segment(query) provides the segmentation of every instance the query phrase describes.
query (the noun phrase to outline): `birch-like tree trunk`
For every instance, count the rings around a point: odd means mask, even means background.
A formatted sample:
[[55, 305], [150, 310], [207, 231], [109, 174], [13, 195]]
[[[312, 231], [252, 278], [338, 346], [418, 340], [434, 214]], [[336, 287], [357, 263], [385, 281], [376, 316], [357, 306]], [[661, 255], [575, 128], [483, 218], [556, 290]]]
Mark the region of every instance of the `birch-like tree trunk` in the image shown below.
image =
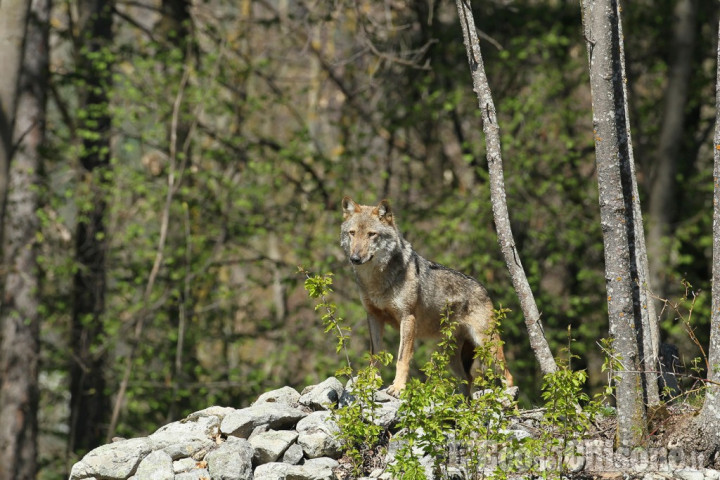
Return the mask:
[[17, 111], [14, 123], [13, 148], [8, 179], [7, 208], [3, 218], [4, 234], [2, 244], [4, 277], [0, 318], [2, 340], [0, 349], [0, 479], [36, 479], [37, 435], [39, 339], [39, 277], [36, 244], [39, 222], [37, 214], [39, 192], [40, 150], [44, 140], [45, 106], [48, 65], [48, 25], [50, 0], [33, 0], [26, 32], [17, 92]]
[[645, 401], [646, 386], [642, 373], [643, 332], [650, 334], [643, 326], [643, 314], [647, 315], [647, 301], [643, 302], [643, 276], [647, 274], [647, 264], [642, 264], [643, 249], [642, 218], [635, 202], [637, 198], [628, 115], [620, 18], [618, 0], [584, 0], [582, 4], [584, 31], [588, 48], [601, 224], [603, 234], [609, 325], [616, 358], [622, 365], [617, 374], [616, 393], [618, 418], [617, 445], [621, 447], [633, 447], [641, 444], [647, 432]]
[[[707, 376], [709, 381], [703, 406], [695, 421], [696, 432], [695, 437], [698, 442], [698, 449], [704, 452], [708, 458], [720, 449], [720, 44], [719, 42], [717, 56], [716, 113], [716, 121], [714, 137], [714, 165], [713, 176], [714, 180], [713, 213], [713, 254], [712, 277], [712, 308], [710, 332], [710, 341], [708, 351], [708, 371]], [[720, 43], [720, 22], [718, 28], [718, 39]]]
[[499, 127], [490, 88], [485, 72], [476, 28], [469, 0], [456, 0], [457, 9], [468, 57], [474, 89], [478, 99], [483, 121], [483, 129], [486, 141], [486, 153], [489, 171], [492, 207], [498, 236], [498, 241], [521, 305], [529, 335], [531, 347], [539, 363], [543, 375], [557, 371], [557, 366], [544, 334], [540, 320], [540, 314], [526, 276], [513, 238], [505, 194]]
[[2, 238], [2, 220], [5, 210], [5, 203], [7, 195], [9, 167], [13, 149], [13, 129], [17, 98], [17, 91], [22, 58], [23, 45], [26, 28], [26, 21], [31, 3], [26, 0], [1, 0], [0, 5], [0, 65], [2, 65], [2, 74], [0, 74], [0, 238]]
[[634, 274], [633, 278], [637, 295], [636, 300], [639, 304], [640, 322], [640, 329], [636, 333], [641, 356], [641, 364], [644, 368], [643, 377], [644, 398], [647, 405], [656, 405], [660, 403], [658, 376], [659, 372], [659, 321], [656, 311], [656, 305], [650, 293], [650, 276], [649, 263], [643, 223], [643, 218], [635, 171], [635, 164], [632, 141], [628, 100], [627, 78], [625, 68], [624, 41], [619, 0], [615, 0], [616, 4], [619, 56], [619, 65], [621, 70], [623, 102], [624, 106], [624, 133], [627, 139], [627, 152], [629, 161], [631, 192], [631, 200], [633, 211], [633, 236], [635, 252]]

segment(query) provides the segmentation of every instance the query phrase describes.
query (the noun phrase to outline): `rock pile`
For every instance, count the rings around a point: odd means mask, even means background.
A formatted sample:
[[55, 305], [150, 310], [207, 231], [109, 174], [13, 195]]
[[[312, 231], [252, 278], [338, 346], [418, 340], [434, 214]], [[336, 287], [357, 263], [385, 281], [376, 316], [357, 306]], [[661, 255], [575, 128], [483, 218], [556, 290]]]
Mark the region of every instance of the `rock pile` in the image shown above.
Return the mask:
[[336, 438], [338, 427], [330, 417], [328, 406], [337, 403], [345, 390], [338, 379], [331, 377], [322, 383], [305, 389], [302, 394], [288, 386], [263, 394], [249, 407], [241, 409], [214, 406], [194, 413], [183, 420], [166, 425], [147, 437], [131, 439], [121, 439], [93, 450], [72, 467], [70, 479], [197, 480], [205, 479], [270, 480], [290, 479], [303, 480], [334, 480], [333, 471], [342, 452], [342, 446]]
[[[351, 479], [347, 464], [342, 465], [343, 446], [337, 438], [339, 430], [328, 409], [329, 405], [343, 405], [353, 400], [351, 389], [332, 377], [317, 385], [308, 387], [300, 393], [288, 386], [262, 394], [250, 407], [239, 409], [215, 406], [193, 413], [183, 420], [166, 425], [147, 437], [118, 440], [91, 451], [72, 467], [70, 480], [313, 480]], [[614, 451], [611, 436], [590, 438], [577, 448], [579, 457], [573, 459], [565, 470], [569, 479], [606, 478], [656, 480], [671, 478], [720, 480], [720, 471], [703, 468], [704, 460], [682, 457], [683, 451], [673, 447], [660, 447], [634, 451], [627, 455]], [[536, 436], [542, 426], [542, 410], [515, 412], [504, 435], [515, 440], [509, 443], [518, 447], [527, 438]], [[400, 401], [382, 392], [377, 392], [375, 400], [379, 403], [373, 421], [402, 437], [396, 430]], [[532, 451], [498, 451], [497, 459], [515, 464], [507, 469], [509, 478], [533, 478], [529, 475], [508, 473], [517, 470], [517, 465], [539, 463]], [[461, 479], [468, 477], [462, 456], [453, 456], [451, 450], [444, 476]], [[377, 462], [381, 467], [393, 461], [401, 441], [391, 441], [388, 450]], [[436, 478], [432, 468], [433, 458], [426, 456], [419, 459], [429, 479]], [[391, 480], [391, 475], [383, 468], [378, 468], [366, 479]], [[498, 464], [484, 472], [489, 476]]]

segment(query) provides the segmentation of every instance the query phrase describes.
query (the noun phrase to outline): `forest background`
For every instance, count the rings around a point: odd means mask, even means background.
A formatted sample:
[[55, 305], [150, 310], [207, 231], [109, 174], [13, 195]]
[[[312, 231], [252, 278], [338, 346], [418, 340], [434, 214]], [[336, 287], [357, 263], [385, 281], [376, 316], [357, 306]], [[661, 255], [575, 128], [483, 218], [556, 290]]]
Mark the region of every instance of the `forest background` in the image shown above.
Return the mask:
[[[66, 0], [49, 3], [49, 56], [42, 161], [31, 189], [38, 197], [38, 228], [33, 245], [38, 251], [39, 427], [39, 479], [63, 478], [74, 460], [114, 436], [136, 437], [212, 404], [244, 407], [261, 392], [287, 384], [301, 389], [330, 375], [342, 363], [304, 291], [298, 268], [334, 273], [334, 300], [354, 332], [350, 351], [358, 363], [368, 348], [367, 327], [350, 270], [339, 246], [340, 200], [344, 194], [367, 204], [390, 198], [401, 229], [421, 255], [472, 275], [486, 285], [496, 304], [512, 309], [502, 327], [506, 354], [526, 406], [538, 401], [541, 376], [527, 340], [521, 312], [497, 244], [489, 196], [483, 136], [455, 5], [445, 1], [161, 0]], [[492, 0], [473, 3], [502, 134], [507, 200], [517, 245], [541, 313], [546, 335], [555, 354], [566, 345], [569, 325], [576, 368], [588, 368], [592, 390], [607, 382], [599, 370], [604, 357], [597, 343], [608, 334], [587, 54], [578, 1]], [[647, 231], [652, 291], [660, 298], [692, 304], [692, 328], [705, 349], [709, 336], [712, 229], [714, 94], [719, 4], [700, 0], [634, 0], [623, 7], [627, 71], [636, 166]], [[674, 310], [662, 311], [662, 341], [676, 344], [688, 365], [699, 353]]]

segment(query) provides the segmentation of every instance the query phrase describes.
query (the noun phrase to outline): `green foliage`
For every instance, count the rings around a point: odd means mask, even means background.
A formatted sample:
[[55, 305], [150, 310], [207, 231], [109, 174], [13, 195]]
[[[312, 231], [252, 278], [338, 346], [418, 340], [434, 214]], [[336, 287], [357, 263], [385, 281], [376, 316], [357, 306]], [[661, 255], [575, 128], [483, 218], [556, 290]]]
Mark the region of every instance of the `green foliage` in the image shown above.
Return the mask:
[[[180, 32], [148, 31], [147, 9], [132, 4], [114, 17], [112, 46], [92, 51], [85, 32], [77, 32], [76, 1], [57, 3], [52, 16], [53, 57], [39, 238], [43, 303], [43, 371], [59, 374], [66, 389], [69, 356], [73, 277], [81, 267], [74, 260], [76, 225], [105, 201], [106, 291], [97, 340], [90, 350], [108, 358], [106, 395], [115, 396], [128, 350], [137, 345], [117, 433], [127, 437], [147, 434], [161, 425], [212, 404], [245, 406], [263, 391], [283, 385], [303, 386], [336, 371], [335, 343], [315, 327], [316, 312], [307, 306], [295, 265], [336, 273], [333, 285], [354, 338], [346, 330], [347, 363], [360, 364], [367, 329], [351, 277], [337, 246], [338, 200], [347, 193], [369, 203], [387, 196], [393, 203], [402, 232], [422, 255], [474, 276], [486, 285], [496, 303], [513, 308], [501, 325], [511, 370], [527, 372], [519, 377], [522, 405], [541, 402], [541, 381], [494, 232], [477, 102], [471, 90], [464, 48], [452, 3], [388, 4], [388, 10], [358, 9], [345, 2], [326, 3], [312, 11], [279, 14], [268, 3], [212, 1]], [[519, 1], [509, 7], [499, 2], [488, 4], [478, 26], [492, 40], [482, 45], [503, 136], [507, 197], [518, 248], [543, 315], [544, 328], [554, 352], [561, 348], [568, 323], [581, 341], [573, 343], [576, 370], [600, 363], [601, 352], [594, 344], [606, 329], [602, 255], [586, 71], [587, 54], [581, 33], [577, 3]], [[701, 289], [709, 290], [712, 174], [707, 135], [714, 120], [714, 70], [698, 59], [685, 120], [690, 135], [684, 135], [677, 212], [694, 212], [678, 217], [667, 274], [680, 272]], [[659, 130], [672, 20], [631, 1], [626, 8], [628, 71], [632, 72], [633, 134], [638, 159], [651, 158]], [[81, 109], [85, 58], [103, 77], [106, 100]], [[701, 345], [707, 345], [708, 296], [696, 300], [692, 326]], [[89, 152], [109, 155], [110, 165], [90, 178], [77, 160]], [[698, 28], [697, 55], [714, 60], [712, 28]], [[111, 148], [93, 146], [105, 113], [111, 114]], [[602, 373], [588, 368], [586, 392], [603, 389]], [[674, 339], [686, 337], [680, 322], [667, 319], [662, 326]], [[51, 409], [65, 392], [43, 391], [43, 409]], [[63, 446], [52, 453], [56, 472], [69, 463]], [[42, 431], [66, 432], [67, 418], [40, 426]], [[154, 285], [148, 290], [148, 277], [158, 253], [162, 256]], [[698, 6], [705, 26], [714, 17], [709, 3]], [[160, 219], [167, 208], [168, 230], [162, 233]], [[649, 166], [640, 164], [638, 172], [648, 178]], [[139, 339], [134, 336], [139, 321], [144, 323]]]
[[[451, 465], [462, 465], [469, 478], [507, 478], [509, 473], [526, 470], [545, 478], [554, 478], [567, 472], [569, 462], [577, 453], [577, 442], [590, 430], [592, 418], [602, 412], [603, 396], [591, 400], [583, 390], [587, 377], [585, 372], [571, 370], [571, 361], [576, 357], [570, 352], [571, 341], [568, 330], [567, 358], [559, 363], [558, 371], [544, 377], [542, 397], [545, 402], [539, 436], [519, 441], [509, 433], [510, 420], [517, 412], [515, 403], [506, 390], [493, 356], [493, 345], [489, 343], [478, 347], [475, 357], [481, 366], [473, 383], [477, 393], [468, 399], [458, 391], [458, 380], [449, 373], [449, 363], [456, 349], [454, 334], [457, 324], [452, 318], [452, 312], [448, 307], [441, 320], [441, 336], [437, 349], [422, 369], [428, 379], [424, 382], [412, 377], [401, 394], [398, 430], [392, 441], [398, 444], [393, 462], [386, 469], [397, 478], [426, 479], [428, 473], [420, 459], [429, 457], [433, 476], [440, 478], [451, 478]], [[369, 357], [370, 365], [360, 370], [352, 380], [352, 400], [347, 404], [333, 410], [333, 417], [340, 428], [339, 436], [353, 465], [352, 475], [360, 476], [366, 473], [366, 460], [374, 455], [384, 455], [383, 438], [388, 434], [376, 421], [377, 404], [374, 393], [383, 385], [376, 365], [388, 365], [392, 358], [388, 353]], [[312, 298], [321, 299], [320, 308], [326, 311], [323, 320], [338, 340], [338, 353], [347, 341], [349, 333], [334, 316], [335, 306], [327, 298], [332, 282], [331, 275], [311, 275], [301, 269], [306, 277], [306, 288]], [[495, 318], [499, 322], [506, 318], [509, 309], [495, 310]], [[349, 365], [341, 370], [352, 377], [354, 372]], [[494, 330], [486, 333], [492, 338]], [[531, 461], [523, 463], [523, 456]]]
[[603, 411], [604, 395], [599, 395], [591, 400], [588, 394], [583, 391], [588, 377], [584, 370], [572, 371], [572, 361], [578, 357], [571, 352], [572, 340], [570, 335], [571, 331], [568, 327], [568, 343], [564, 357], [558, 358], [558, 370], [543, 377], [542, 397], [545, 403], [542, 423], [543, 427], [538, 438], [527, 440], [526, 447], [539, 458], [545, 459], [545, 464], [534, 465], [542, 478], [556, 478], [568, 472], [569, 464], [578, 453], [579, 441], [590, 431], [592, 419]]
[[376, 423], [376, 412], [379, 406], [374, 396], [383, 384], [377, 365], [387, 366], [392, 360], [392, 355], [384, 352], [368, 356], [368, 365], [356, 372], [352, 368], [347, 351], [347, 343], [352, 329], [342, 324], [342, 319], [336, 317], [336, 305], [328, 300], [328, 296], [332, 291], [332, 274], [313, 275], [299, 267], [300, 272], [306, 277], [305, 288], [311, 298], [320, 300], [314, 309], [324, 311], [322, 318], [326, 333], [333, 332], [337, 340], [336, 354], [345, 349], [347, 362], [345, 366], [337, 371], [335, 375], [343, 375], [350, 378], [352, 400], [346, 405], [335, 408], [332, 412], [332, 416], [340, 429], [339, 438], [345, 446], [347, 454], [353, 464], [353, 474], [359, 476], [364, 470], [364, 459], [379, 446], [384, 429]]
[[[458, 324], [451, 319], [452, 313], [448, 308], [441, 320], [441, 339], [429, 362], [423, 368], [428, 380], [422, 382], [415, 378], [411, 379], [401, 395], [403, 401], [398, 412], [400, 419], [399, 427], [404, 433], [394, 438], [400, 445], [394, 462], [387, 469], [398, 478], [426, 478], [426, 474], [420, 463], [420, 457], [430, 456], [434, 474], [446, 479], [452, 451], [457, 451], [457, 462], [464, 465], [471, 478], [476, 478], [491, 459], [490, 454], [512, 443], [507, 431], [509, 421], [507, 413], [514, 408], [514, 403], [505, 390], [501, 379], [495, 372], [492, 345], [486, 344], [478, 348], [475, 355], [484, 368], [474, 380], [474, 385], [478, 392], [473, 398], [467, 398], [457, 391], [458, 380], [449, 373], [448, 366], [455, 350], [454, 332]], [[505, 478], [506, 471], [498, 467], [491, 478]], [[504, 318], [507, 310], [496, 311], [496, 319]], [[487, 332], [489, 336], [494, 332]]]
[[350, 367], [342, 370], [342, 374], [349, 376], [352, 383], [350, 390], [351, 400], [347, 405], [336, 408], [332, 412], [332, 417], [340, 428], [339, 438], [345, 446], [347, 454], [353, 464], [353, 473], [359, 476], [365, 471], [365, 458], [372, 455], [381, 455], [384, 450], [381, 446], [385, 429], [376, 422], [379, 405], [374, 396], [383, 384], [376, 364], [387, 366], [392, 360], [392, 356], [386, 352], [375, 355], [369, 356], [369, 365], [359, 370], [355, 377]]

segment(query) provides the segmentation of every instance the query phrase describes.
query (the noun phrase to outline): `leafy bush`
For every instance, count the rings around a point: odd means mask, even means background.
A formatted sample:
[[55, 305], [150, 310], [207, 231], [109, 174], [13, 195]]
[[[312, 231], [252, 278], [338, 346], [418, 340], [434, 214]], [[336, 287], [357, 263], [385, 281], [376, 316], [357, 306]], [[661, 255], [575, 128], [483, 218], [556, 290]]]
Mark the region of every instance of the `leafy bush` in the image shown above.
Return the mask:
[[[475, 479], [482, 478], [505, 479], [512, 472], [525, 471], [544, 478], [555, 478], [567, 472], [572, 459], [577, 453], [578, 440], [590, 430], [592, 418], [601, 412], [606, 392], [591, 399], [584, 391], [587, 375], [584, 370], [572, 371], [571, 363], [573, 356], [568, 342], [566, 359], [559, 359], [558, 371], [544, 376], [542, 388], [543, 411], [538, 435], [520, 440], [513, 432], [512, 423], [520, 414], [502, 375], [502, 365], [497, 365], [493, 353], [495, 345], [488, 343], [476, 348], [475, 357], [480, 366], [472, 383], [475, 393], [469, 399], [457, 388], [462, 382], [449, 373], [449, 364], [457, 348], [453, 336], [458, 323], [452, 318], [453, 312], [447, 307], [441, 319], [441, 339], [429, 360], [421, 369], [428, 379], [411, 378], [402, 393], [398, 416], [399, 421], [392, 439], [397, 445], [396, 454], [386, 469], [396, 478], [425, 480], [429, 468], [435, 478], [452, 478], [454, 468], [463, 470], [464, 478]], [[349, 355], [345, 352], [347, 364], [336, 373], [352, 378], [352, 399], [333, 410], [333, 417], [340, 427], [339, 438], [345, 443], [354, 474], [360, 476], [367, 472], [371, 457], [385, 456], [388, 431], [376, 422], [378, 405], [375, 395], [382, 383], [377, 364], [386, 366], [393, 360], [390, 354], [382, 353], [368, 357], [369, 365], [356, 371], [350, 366]], [[327, 332], [333, 331], [337, 338], [337, 352], [346, 349], [351, 331], [336, 314], [336, 306], [328, 300], [332, 282], [331, 274], [313, 275], [300, 269], [306, 276], [305, 286], [311, 298], [320, 299], [315, 309], [323, 311], [322, 319]], [[495, 330], [507, 315], [508, 309], [501, 308], [495, 311]], [[496, 338], [492, 332], [487, 332], [489, 338]]]

